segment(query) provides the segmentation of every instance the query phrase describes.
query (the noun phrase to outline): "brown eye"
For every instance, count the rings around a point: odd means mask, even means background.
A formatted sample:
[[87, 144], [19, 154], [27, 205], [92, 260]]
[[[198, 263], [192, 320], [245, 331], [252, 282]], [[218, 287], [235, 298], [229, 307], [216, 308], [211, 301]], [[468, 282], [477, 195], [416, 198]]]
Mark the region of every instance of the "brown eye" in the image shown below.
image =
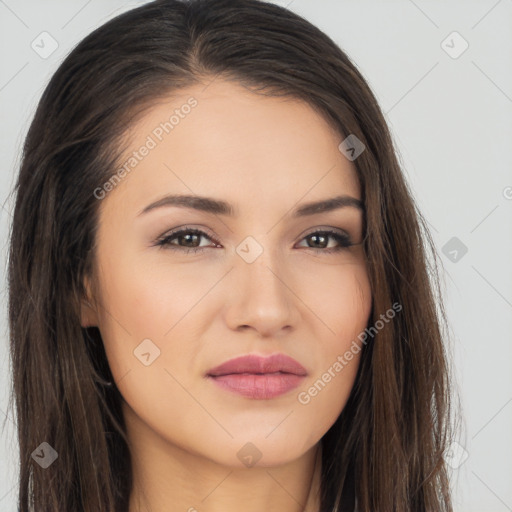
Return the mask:
[[[205, 245], [200, 245], [203, 238], [212, 241], [212, 238], [204, 231], [193, 228], [183, 228], [167, 234], [159, 239], [154, 245], [184, 252], [199, 252], [211, 246]], [[340, 251], [354, 245], [348, 235], [334, 230], [320, 230], [306, 235], [303, 240], [309, 241], [307, 249], [329, 253]], [[335, 240], [338, 246], [329, 247], [330, 240]], [[214, 247], [219, 247], [220, 245], [213, 241]]]
[[[310, 240], [312, 245], [307, 248], [329, 253], [339, 251], [347, 248], [353, 245], [349, 236], [341, 232], [330, 230], [321, 230], [309, 234], [302, 240]], [[333, 239], [337, 242], [338, 246], [332, 247], [328, 247], [329, 243], [329, 239]]]
[[[200, 245], [202, 237], [211, 240], [209, 235], [203, 231], [196, 229], [188, 228], [184, 228], [168, 234], [158, 240], [155, 245], [162, 247], [169, 248], [173, 250], [181, 250], [187, 252], [198, 252], [208, 247]], [[219, 245], [214, 242], [217, 247]]]

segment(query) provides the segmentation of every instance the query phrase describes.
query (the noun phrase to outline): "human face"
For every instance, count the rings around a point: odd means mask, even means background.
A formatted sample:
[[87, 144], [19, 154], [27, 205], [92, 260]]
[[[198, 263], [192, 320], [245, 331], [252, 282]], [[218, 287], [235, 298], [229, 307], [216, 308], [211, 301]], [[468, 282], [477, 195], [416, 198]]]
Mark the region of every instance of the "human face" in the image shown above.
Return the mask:
[[[352, 344], [367, 325], [371, 307], [371, 294], [363, 247], [363, 212], [352, 206], [295, 217], [295, 210], [308, 203], [344, 195], [361, 200], [361, 192], [354, 165], [337, 148], [343, 138], [312, 108], [300, 100], [261, 96], [233, 82], [215, 80], [210, 86], [196, 85], [155, 104], [130, 132], [132, 139], [125, 159], [151, 139], [156, 143], [135, 166], [101, 201], [93, 299], [100, 301], [96, 312], [84, 310], [82, 323], [99, 326], [113, 377], [124, 400], [123, 408], [140, 432], [152, 432], [169, 444], [223, 465], [244, 467], [240, 449], [253, 450], [260, 466], [274, 466], [298, 458], [317, 443], [339, 416], [351, 391], [359, 362], [359, 353], [306, 403], [300, 403], [299, 394], [307, 392]], [[248, 397], [222, 387], [206, 374], [212, 368], [232, 358], [248, 354], [267, 355], [283, 353], [298, 361], [307, 371], [297, 387], [272, 398]], [[142, 210], [167, 195], [205, 196], [231, 204], [233, 216], [171, 205]], [[180, 110], [179, 120], [169, 133], [156, 129], [192, 97], [196, 106]], [[200, 237], [175, 236], [160, 247], [156, 241], [183, 227], [201, 231]], [[346, 247], [342, 239], [320, 233], [327, 230], [347, 236], [354, 245]], [[197, 245], [201, 251], [186, 252]]]

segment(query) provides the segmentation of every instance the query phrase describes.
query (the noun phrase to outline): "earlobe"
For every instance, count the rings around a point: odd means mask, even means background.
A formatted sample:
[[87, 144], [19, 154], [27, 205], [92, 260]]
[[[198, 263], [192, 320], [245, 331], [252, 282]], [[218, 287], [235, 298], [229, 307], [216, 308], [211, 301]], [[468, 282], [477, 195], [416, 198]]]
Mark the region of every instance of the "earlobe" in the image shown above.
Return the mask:
[[91, 327], [98, 326], [98, 320], [97, 311], [88, 299], [92, 296], [90, 284], [87, 278], [85, 278], [85, 287], [87, 295], [87, 298], [83, 298], [81, 301], [81, 327]]
[[98, 326], [98, 322], [96, 312], [88, 301], [82, 299], [81, 308], [81, 327], [89, 327]]

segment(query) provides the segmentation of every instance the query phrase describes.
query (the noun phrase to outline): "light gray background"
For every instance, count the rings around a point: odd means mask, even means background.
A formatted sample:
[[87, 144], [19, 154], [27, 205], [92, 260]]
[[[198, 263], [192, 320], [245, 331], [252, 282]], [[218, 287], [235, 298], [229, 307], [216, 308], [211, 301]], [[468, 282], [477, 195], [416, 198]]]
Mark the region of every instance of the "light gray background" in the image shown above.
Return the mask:
[[[464, 421], [459, 443], [450, 455], [456, 512], [512, 512], [512, 281], [511, 261], [512, 247], [512, 95], [512, 0], [447, 1], [407, 0], [384, 1], [326, 0], [281, 0], [275, 2], [295, 10], [329, 34], [352, 58], [369, 83], [382, 106], [399, 149], [406, 176], [429, 225], [444, 266], [445, 296], [452, 331], [453, 363], [462, 399]], [[0, 361], [0, 420], [6, 419], [0, 442], [0, 511], [15, 511], [17, 458], [13, 413], [7, 409], [8, 369], [8, 337], [6, 315], [5, 265], [11, 204], [6, 198], [12, 187], [19, 162], [21, 144], [43, 88], [65, 55], [88, 33], [118, 13], [145, 2], [114, 0], [68, 0], [64, 1], [0, 0], [0, 97], [1, 119], [0, 228], [2, 273]], [[43, 59], [30, 46], [46, 30], [59, 43], [56, 52]], [[454, 237], [468, 249], [466, 255], [446, 244]], [[466, 40], [469, 47], [459, 56]], [[456, 30], [464, 40], [451, 35]]]

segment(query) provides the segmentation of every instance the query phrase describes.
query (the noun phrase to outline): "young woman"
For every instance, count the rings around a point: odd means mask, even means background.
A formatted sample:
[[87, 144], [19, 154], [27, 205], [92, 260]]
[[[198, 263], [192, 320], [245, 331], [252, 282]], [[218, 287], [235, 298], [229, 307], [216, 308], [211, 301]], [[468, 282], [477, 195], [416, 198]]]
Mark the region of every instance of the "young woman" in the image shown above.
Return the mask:
[[112, 19], [85, 38], [62, 63], [45, 90], [27, 136], [17, 186], [9, 259], [9, 311], [13, 379], [20, 452], [19, 511], [86, 512], [230, 511], [389, 512], [451, 511], [449, 484], [443, 455], [450, 441], [450, 391], [438, 273], [430, 273], [426, 248], [436, 251], [403, 177], [385, 120], [369, 87], [347, 55], [326, 35], [299, 16], [283, 8], [255, 0], [157, 0]]

